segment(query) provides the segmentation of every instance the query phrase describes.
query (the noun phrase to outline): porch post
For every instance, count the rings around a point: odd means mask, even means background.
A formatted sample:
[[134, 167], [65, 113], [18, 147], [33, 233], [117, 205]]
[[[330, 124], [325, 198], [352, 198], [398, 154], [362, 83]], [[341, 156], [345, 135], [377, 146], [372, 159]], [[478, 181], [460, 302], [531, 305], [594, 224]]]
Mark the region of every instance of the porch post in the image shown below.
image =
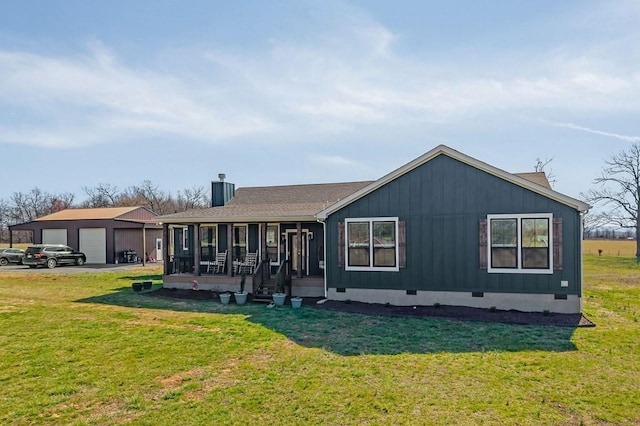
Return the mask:
[[260, 244], [262, 256], [261, 257], [262, 261], [267, 260], [268, 256], [267, 249], [266, 241], [267, 233], [267, 223], [262, 223], [261, 226], [262, 226], [261, 231], [261, 242]]
[[163, 253], [163, 263], [164, 275], [170, 275], [170, 266], [171, 260], [169, 257], [169, 237], [168, 224], [164, 224], [162, 225]]
[[227, 223], [227, 259], [226, 263], [227, 267], [227, 275], [232, 277], [233, 269], [233, 223]]
[[[261, 260], [264, 261], [268, 260], [268, 256], [266, 240], [267, 236], [267, 223], [262, 223], [261, 234], [261, 251], [262, 253]], [[262, 267], [262, 281], [266, 281], [269, 278], [271, 266], [270, 265], [270, 260], [266, 264], [266, 268], [263, 263]]]
[[297, 232], [297, 266], [296, 264], [297, 272], [297, 278], [302, 278], [302, 227], [301, 222], [297, 222], [296, 224]]
[[8, 227], [9, 233], [9, 247], [12, 248], [13, 246], [13, 231], [11, 227]]
[[194, 226], [194, 242], [195, 240], [194, 247], [194, 269], [196, 277], [201, 275], [200, 266], [200, 251], [201, 247], [200, 234], [200, 223], [195, 223]]

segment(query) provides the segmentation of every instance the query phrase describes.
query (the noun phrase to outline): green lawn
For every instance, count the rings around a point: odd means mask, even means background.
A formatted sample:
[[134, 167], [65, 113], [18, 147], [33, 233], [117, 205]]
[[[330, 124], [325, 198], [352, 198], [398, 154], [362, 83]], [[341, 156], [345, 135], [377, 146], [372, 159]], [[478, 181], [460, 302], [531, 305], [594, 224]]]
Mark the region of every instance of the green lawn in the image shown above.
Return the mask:
[[633, 260], [616, 257], [588, 257], [585, 261], [586, 290], [584, 312], [598, 327], [577, 329], [466, 322], [443, 319], [386, 318], [303, 308], [295, 311], [290, 308], [267, 309], [264, 305], [224, 306], [216, 302], [172, 301], [132, 293], [131, 281], [151, 278], [159, 287], [160, 269], [149, 267], [123, 273], [60, 275], [0, 272], [0, 424], [339, 424], [640, 424], [640, 269]]

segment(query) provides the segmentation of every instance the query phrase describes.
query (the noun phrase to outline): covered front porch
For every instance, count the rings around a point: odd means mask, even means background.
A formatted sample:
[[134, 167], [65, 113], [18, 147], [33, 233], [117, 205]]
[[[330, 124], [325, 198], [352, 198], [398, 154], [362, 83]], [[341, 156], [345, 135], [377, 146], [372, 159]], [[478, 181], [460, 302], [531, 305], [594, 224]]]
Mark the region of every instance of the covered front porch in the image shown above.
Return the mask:
[[194, 279], [201, 290], [222, 291], [239, 291], [241, 276], [245, 274], [245, 291], [257, 295], [270, 296], [275, 290], [276, 274], [283, 274], [288, 284], [287, 292], [290, 296], [321, 297], [325, 296], [324, 275], [324, 236], [322, 224], [315, 222], [274, 222], [212, 223], [208, 221], [200, 223], [163, 223], [163, 229], [165, 245], [164, 286], [168, 288], [192, 288]]

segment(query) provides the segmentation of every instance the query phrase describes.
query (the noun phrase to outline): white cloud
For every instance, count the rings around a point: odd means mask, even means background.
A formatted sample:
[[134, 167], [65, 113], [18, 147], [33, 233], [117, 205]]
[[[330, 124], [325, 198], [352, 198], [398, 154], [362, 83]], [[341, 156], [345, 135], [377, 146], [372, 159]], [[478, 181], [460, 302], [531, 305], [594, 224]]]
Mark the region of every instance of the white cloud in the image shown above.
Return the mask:
[[573, 123], [559, 122], [555, 122], [546, 120], [542, 120], [545, 122], [553, 125], [559, 127], [567, 128], [607, 137], [635, 143], [640, 143], [640, 136], [633, 136], [625, 135], [609, 132], [602, 131], [582, 126]]
[[91, 142], [98, 143], [121, 138], [134, 138], [151, 134], [177, 135], [185, 138], [212, 141], [254, 133], [267, 133], [273, 125], [266, 116], [246, 109], [239, 115], [220, 93], [210, 92], [205, 96], [196, 87], [192, 87], [172, 76], [146, 70], [136, 70], [119, 65], [112, 54], [103, 47], [94, 43], [91, 56], [84, 58], [62, 59], [45, 57], [21, 52], [0, 52], [0, 94], [4, 100], [0, 102], [0, 109], [25, 111], [40, 117], [39, 123], [56, 122], [55, 126], [38, 128], [38, 122], [0, 135], [1, 141], [48, 146], [76, 146]]
[[329, 155], [317, 154], [309, 155], [309, 159], [313, 162], [320, 164], [331, 166], [335, 166], [342, 167], [346, 166], [351, 167], [363, 167], [360, 163], [338, 155]]
[[116, 48], [91, 40], [87, 56], [54, 57], [26, 52], [0, 51], [0, 110], [6, 118], [17, 112], [25, 121], [18, 127], [10, 118], [0, 119], [0, 126], [8, 130], [0, 135], [0, 142], [70, 147], [146, 137], [164, 136], [215, 143], [248, 136], [258, 141], [268, 137], [276, 141], [300, 134], [325, 135], [367, 130], [368, 125], [402, 128], [411, 123], [450, 123], [476, 116], [522, 110], [565, 112], [595, 111], [640, 113], [640, 75], [626, 58], [640, 56], [640, 34], [633, 32], [587, 48], [579, 45], [561, 46], [535, 55], [494, 53], [493, 60], [461, 58], [436, 63], [430, 58], [393, 49], [398, 37], [389, 29], [359, 11], [340, 4], [326, 31], [298, 40], [271, 39], [270, 48], [262, 51], [240, 50], [230, 51], [213, 46], [202, 52], [184, 51], [186, 72], [129, 65], [119, 56]]

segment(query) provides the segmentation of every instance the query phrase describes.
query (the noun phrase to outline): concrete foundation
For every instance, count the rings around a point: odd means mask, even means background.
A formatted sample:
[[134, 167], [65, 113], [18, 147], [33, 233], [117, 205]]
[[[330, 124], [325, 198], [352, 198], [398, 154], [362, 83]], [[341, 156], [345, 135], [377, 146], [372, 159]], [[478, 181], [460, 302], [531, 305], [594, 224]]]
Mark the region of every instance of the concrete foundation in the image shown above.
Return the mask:
[[581, 298], [575, 295], [568, 295], [566, 299], [555, 299], [553, 294], [485, 293], [480, 297], [475, 297], [469, 292], [417, 291], [415, 295], [410, 295], [404, 290], [390, 290], [356, 289], [348, 288], [343, 292], [337, 292], [335, 288], [329, 288], [328, 293], [328, 299], [342, 301], [348, 300], [369, 303], [389, 304], [399, 306], [421, 305], [426, 306], [437, 304], [444, 305], [473, 307], [480, 308], [494, 308], [502, 310], [516, 310], [526, 312], [542, 312], [546, 311], [565, 314], [581, 312]]

